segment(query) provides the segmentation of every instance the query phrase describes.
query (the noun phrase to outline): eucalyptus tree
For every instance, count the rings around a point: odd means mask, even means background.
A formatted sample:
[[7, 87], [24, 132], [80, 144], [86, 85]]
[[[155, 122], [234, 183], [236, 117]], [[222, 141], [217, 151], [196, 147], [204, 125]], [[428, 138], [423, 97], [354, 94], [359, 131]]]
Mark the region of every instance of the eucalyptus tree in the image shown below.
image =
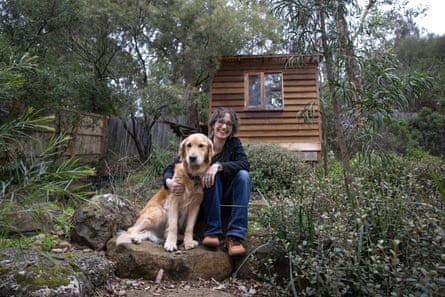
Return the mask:
[[[246, 53], [263, 53], [271, 51], [279, 39], [278, 22], [272, 18], [265, 7], [242, 1], [212, 0], [156, 1], [118, 1], [100, 0], [96, 4], [109, 15], [116, 27], [114, 39], [121, 44], [121, 48], [132, 58], [136, 66], [114, 75], [112, 85], [114, 90], [113, 95], [120, 104], [121, 117], [125, 121], [129, 118], [132, 123], [141, 118], [145, 130], [143, 138], [133, 129], [134, 125], [127, 125], [127, 130], [135, 141], [142, 159], [147, 159], [151, 152], [151, 137], [150, 130], [159, 119], [167, 116], [186, 115], [188, 126], [197, 127], [200, 121], [205, 121], [208, 110], [207, 104], [210, 78], [218, 66], [219, 56]], [[138, 139], [146, 139], [141, 143], [137, 143]]]
[[[174, 1], [153, 1], [132, 3], [122, 2], [125, 7], [119, 7], [122, 14], [122, 38], [127, 41], [128, 50], [136, 59], [141, 72], [140, 82], [144, 85], [148, 80], [157, 81], [164, 85], [169, 84], [174, 85], [183, 89], [182, 97], [186, 107], [190, 125], [197, 125], [199, 120], [197, 107], [203, 99], [203, 94], [209, 91], [209, 79], [218, 66], [218, 57], [225, 55], [270, 51], [279, 39], [278, 24], [270, 15], [264, 6], [246, 3], [245, 1], [209, 0], [194, 0]], [[159, 71], [159, 65], [162, 65], [162, 71]]]
[[[397, 69], [398, 65], [393, 56], [391, 39], [396, 36], [396, 24], [407, 23], [406, 17], [415, 15], [417, 11], [398, 6], [405, 13], [397, 13], [394, 7], [400, 5], [399, 1], [380, 1], [376, 0], [360, 1], [353, 0], [345, 1], [315, 0], [300, 1], [270, 0], [278, 16], [282, 19], [287, 41], [283, 46], [288, 50], [307, 54], [320, 53], [323, 57], [323, 64], [322, 78], [325, 83], [326, 102], [322, 102], [321, 110], [325, 110], [325, 104], [331, 103], [334, 121], [335, 135], [348, 181], [351, 181], [349, 161], [354, 148], [349, 145], [353, 142], [352, 136], [359, 134], [363, 136], [363, 131], [371, 131], [376, 121], [390, 114], [394, 107], [406, 103], [407, 96], [416, 96], [426, 84], [426, 80], [415, 75], [399, 76]], [[329, 121], [324, 112], [323, 123]]]
[[109, 65], [116, 52], [112, 39], [107, 35], [110, 31], [103, 19], [94, 15], [87, 1], [77, 0], [62, 0], [58, 1], [50, 0], [10, 0], [1, 2], [2, 12], [0, 19], [0, 34], [7, 47], [14, 48], [15, 55], [20, 56], [26, 53], [38, 57], [39, 71], [31, 74], [25, 85], [19, 98], [22, 107], [32, 106], [38, 109], [44, 108], [45, 112], [55, 114], [62, 109], [109, 114], [112, 106], [110, 99], [110, 93], [106, 76]]

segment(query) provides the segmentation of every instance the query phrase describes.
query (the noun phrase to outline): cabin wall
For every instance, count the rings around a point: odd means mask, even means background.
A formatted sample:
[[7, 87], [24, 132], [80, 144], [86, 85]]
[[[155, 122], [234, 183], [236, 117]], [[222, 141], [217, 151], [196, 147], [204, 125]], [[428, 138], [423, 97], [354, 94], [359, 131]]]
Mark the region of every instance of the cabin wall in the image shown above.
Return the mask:
[[[255, 59], [231, 58], [223, 59], [219, 70], [215, 75], [212, 82], [210, 112], [219, 107], [229, 107], [235, 110], [240, 118], [240, 129], [237, 135], [245, 143], [276, 143], [293, 150], [301, 152], [303, 158], [307, 160], [319, 160], [321, 149], [321, 125], [319, 103], [318, 68], [317, 64], [293, 64], [285, 57], [277, 57], [275, 58], [259, 58]], [[244, 74], [248, 71], [283, 71], [283, 93], [284, 109], [277, 111], [246, 110], [244, 100]]]

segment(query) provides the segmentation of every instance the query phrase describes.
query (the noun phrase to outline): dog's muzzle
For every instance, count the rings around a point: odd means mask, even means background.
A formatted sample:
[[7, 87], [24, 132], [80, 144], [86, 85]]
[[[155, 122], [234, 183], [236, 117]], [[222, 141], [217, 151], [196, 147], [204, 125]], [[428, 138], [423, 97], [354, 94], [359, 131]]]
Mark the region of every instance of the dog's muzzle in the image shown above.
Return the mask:
[[197, 156], [190, 156], [188, 157], [189, 163], [196, 163], [198, 159]]

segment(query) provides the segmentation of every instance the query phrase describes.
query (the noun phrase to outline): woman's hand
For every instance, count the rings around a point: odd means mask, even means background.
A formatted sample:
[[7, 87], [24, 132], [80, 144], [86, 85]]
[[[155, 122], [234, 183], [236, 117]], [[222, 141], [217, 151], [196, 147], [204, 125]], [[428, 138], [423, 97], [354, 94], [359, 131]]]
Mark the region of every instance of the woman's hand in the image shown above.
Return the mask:
[[181, 196], [183, 195], [185, 191], [185, 187], [182, 183], [181, 179], [176, 177], [174, 178], [170, 178], [166, 179], [166, 183], [168, 187], [175, 196]]
[[212, 186], [213, 186], [215, 180], [215, 176], [221, 169], [222, 168], [221, 164], [217, 162], [217, 163], [212, 164], [209, 168], [206, 173], [202, 175], [202, 183], [205, 188], [209, 188]]

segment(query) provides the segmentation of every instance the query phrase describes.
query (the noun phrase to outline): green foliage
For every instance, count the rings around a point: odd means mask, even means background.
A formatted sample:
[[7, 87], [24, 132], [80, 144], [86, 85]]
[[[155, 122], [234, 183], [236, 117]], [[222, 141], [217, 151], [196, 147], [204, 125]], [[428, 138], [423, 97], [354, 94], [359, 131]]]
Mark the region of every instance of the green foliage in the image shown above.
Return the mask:
[[434, 155], [440, 155], [445, 156], [445, 116], [443, 113], [431, 110], [430, 108], [424, 107], [420, 111], [416, 116], [408, 120], [409, 126], [413, 135], [413, 138], [417, 140], [424, 150]]
[[375, 143], [378, 147], [375, 149], [380, 152], [395, 152], [401, 154], [405, 154], [410, 151], [419, 147], [419, 143], [415, 140], [406, 120], [400, 120], [393, 119], [385, 121], [378, 134], [379, 136]]
[[97, 179], [92, 182], [91, 188], [96, 194], [111, 193], [124, 197], [131, 201], [139, 208], [143, 208], [149, 198], [153, 196], [162, 186], [162, 174], [167, 164], [171, 163], [177, 155], [177, 141], [172, 142], [173, 149], [162, 149], [154, 145], [153, 153], [148, 160], [142, 162], [136, 158], [120, 158], [117, 160], [102, 160], [96, 167], [98, 174]]
[[[50, 201], [62, 204], [68, 201], [76, 203], [85, 198], [88, 193], [84, 193], [84, 185], [75, 185], [75, 181], [95, 174], [94, 169], [85, 165], [80, 165], [78, 159], [64, 159], [62, 154], [69, 139], [63, 135], [57, 136], [53, 135], [46, 144], [41, 144], [38, 137], [34, 138], [35, 133], [42, 130], [52, 130], [47, 125], [51, 117], [42, 116], [31, 108], [20, 117], [0, 126], [0, 142], [2, 149], [0, 153], [0, 158], [2, 165], [0, 172], [1, 187], [0, 198], [0, 212], [3, 218], [10, 208], [10, 203], [37, 212], [42, 208], [33, 206]], [[36, 216], [53, 217], [48, 213], [36, 213]], [[1, 226], [3, 231], [7, 230], [9, 226]]]
[[310, 165], [301, 160], [297, 153], [273, 144], [245, 144], [245, 150], [250, 162], [252, 170], [251, 174], [254, 191], [258, 191], [265, 195], [272, 195], [284, 193], [291, 191], [295, 191], [296, 187], [302, 178], [307, 175], [312, 171]]
[[16, 238], [11, 238], [0, 236], [0, 249], [11, 248], [24, 248], [30, 245], [34, 240], [35, 239], [29, 236], [25, 237], [26, 236], [20, 236]]
[[5, 157], [4, 155], [8, 150], [8, 144], [12, 142], [17, 142], [24, 138], [28, 138], [33, 131], [38, 131], [39, 129], [53, 131], [55, 130], [46, 124], [54, 118], [50, 116], [43, 116], [39, 115], [39, 112], [29, 107], [26, 112], [20, 117], [5, 123], [0, 126], [0, 144], [4, 150], [1, 157]]
[[5, 50], [3, 46], [8, 49], [7, 43], [0, 41], [0, 96], [2, 100], [0, 103], [0, 114], [8, 115], [8, 117], [2, 117], [0, 123], [3, 123], [14, 118], [17, 112], [15, 105], [17, 104], [17, 97], [24, 93], [23, 87], [26, 81], [26, 75], [37, 72], [37, 57], [25, 53], [20, 57], [16, 57], [16, 54], [11, 50]]
[[400, 110], [408, 106], [410, 102], [420, 97], [422, 93], [432, 87], [432, 78], [419, 72], [404, 72], [400, 71], [401, 65], [396, 59], [395, 54], [390, 50], [377, 50], [368, 54], [368, 58], [362, 60], [362, 76], [363, 88], [360, 103], [361, 108], [365, 110], [367, 116], [371, 119], [391, 114], [395, 108]]
[[79, 61], [71, 58], [57, 58], [48, 56], [40, 59], [40, 63], [44, 67], [39, 71], [26, 77], [27, 79], [25, 86], [26, 93], [21, 96], [22, 103], [26, 106], [32, 106], [43, 109], [49, 114], [55, 114], [61, 110], [69, 110], [79, 112], [93, 112], [99, 114], [112, 114], [114, 105], [111, 101], [111, 91], [106, 80], [98, 80], [88, 66], [79, 66]]
[[0, 16], [2, 27], [1, 33], [6, 37], [14, 44], [20, 47], [25, 51], [35, 52], [42, 51], [50, 47], [56, 48], [64, 46], [63, 32], [76, 24], [77, 15], [81, 10], [81, 2], [76, 0], [66, 0], [54, 1], [44, 0], [40, 1], [28, 0], [11, 0], [2, 2], [2, 9], [5, 13]]
[[[440, 295], [443, 278], [445, 231], [445, 213], [441, 185], [445, 180], [445, 164], [440, 158], [424, 155], [413, 158], [390, 154], [375, 154], [366, 156], [358, 155], [350, 162], [354, 181], [346, 188], [343, 174], [337, 170], [326, 177], [309, 173], [301, 176], [294, 190], [275, 196], [261, 218], [264, 225], [271, 229], [270, 243], [273, 247], [270, 260], [263, 264], [264, 269], [257, 273], [278, 287], [287, 288], [289, 293], [295, 296], [431, 296]], [[279, 167], [280, 163], [268, 164]], [[288, 264], [288, 269], [282, 270]]]
[[[31, 218], [38, 221], [42, 220], [50, 224], [54, 222], [62, 228], [67, 230], [69, 222], [65, 219], [53, 216], [46, 208], [40, 206], [49, 201], [53, 201], [58, 204], [62, 204], [68, 201], [77, 202], [85, 197], [83, 186], [74, 185], [76, 180], [95, 174], [90, 166], [79, 165], [79, 160], [63, 158], [63, 153], [69, 140], [66, 136], [54, 134], [54, 128], [50, 127], [55, 117], [42, 115], [40, 111], [35, 111], [32, 107], [25, 108], [18, 99], [23, 96], [29, 76], [35, 75], [38, 71], [36, 62], [37, 58], [24, 53], [21, 58], [17, 58], [12, 48], [5, 51], [3, 47], [0, 51], [0, 90], [3, 100], [0, 106], [0, 112], [2, 116], [0, 122], [0, 183], [1, 187], [0, 196], [0, 229], [2, 234], [17, 231], [16, 226], [11, 224], [11, 218], [16, 218], [21, 213], [26, 213]], [[2, 245], [7, 246], [16, 245], [26, 245], [27, 241], [20, 238], [16, 241], [2, 240]], [[42, 245], [49, 250], [51, 240], [43, 240]], [[42, 137], [45, 132], [52, 137]], [[22, 108], [26, 109], [21, 113]], [[7, 54], [11, 55], [6, 58]]]
[[434, 111], [444, 112], [445, 108], [444, 102], [445, 98], [445, 79], [443, 75], [445, 64], [445, 55], [443, 49], [445, 45], [445, 36], [435, 36], [431, 35], [423, 38], [415, 38], [413, 37], [401, 39], [396, 45], [395, 52], [401, 63], [402, 71], [407, 72], [414, 71], [421, 72], [433, 78], [434, 83], [431, 88], [425, 91], [421, 97], [411, 101], [410, 102], [409, 110], [413, 111], [417, 111], [426, 106]]

